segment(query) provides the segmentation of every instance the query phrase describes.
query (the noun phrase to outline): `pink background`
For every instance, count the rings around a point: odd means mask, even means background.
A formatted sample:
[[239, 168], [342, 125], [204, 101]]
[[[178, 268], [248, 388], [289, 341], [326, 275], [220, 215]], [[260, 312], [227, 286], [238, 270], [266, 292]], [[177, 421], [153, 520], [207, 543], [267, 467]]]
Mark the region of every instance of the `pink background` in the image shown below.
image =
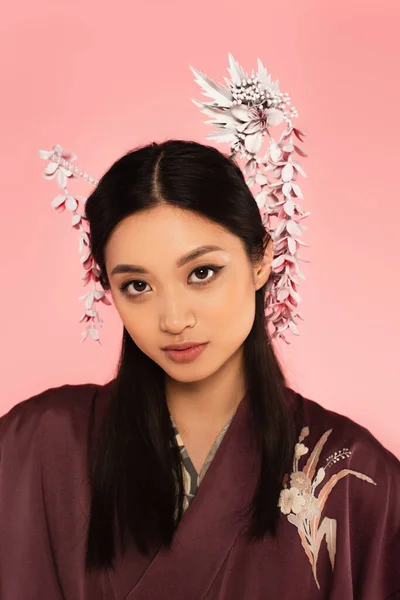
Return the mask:
[[[303, 322], [299, 321], [300, 337], [290, 336], [291, 346], [278, 344], [292, 385], [308, 397], [363, 424], [393, 453], [400, 456], [399, 417], [399, 220], [400, 216], [398, 184], [399, 95], [398, 52], [400, 5], [394, 1], [341, 0], [333, 2], [287, 0], [283, 3], [258, 0], [248, 3], [236, 1], [215, 2], [159, 1], [102, 3], [110, 8], [99, 8], [98, 1], [26, 1], [3, 4], [0, 22], [1, 123], [2, 153], [0, 246], [2, 272], [1, 415], [15, 404], [47, 388], [65, 383], [105, 382], [112, 376], [119, 351], [122, 325], [114, 307], [100, 306], [104, 323], [101, 346], [89, 340], [81, 345], [83, 303], [77, 298], [89, 290], [82, 286], [78, 234], [70, 226], [70, 213], [57, 214], [49, 204], [58, 192], [55, 182], [45, 182], [41, 174], [46, 163], [38, 158], [38, 148], [49, 149], [57, 142], [78, 155], [78, 163], [98, 178], [118, 156], [137, 144], [174, 137], [203, 141], [212, 128], [189, 98], [205, 99], [195, 81], [189, 64], [224, 84], [230, 51], [247, 72], [256, 67], [258, 56], [301, 114], [295, 123], [308, 135], [303, 146], [310, 156], [302, 161], [309, 177], [303, 181], [304, 209], [312, 211], [303, 240], [312, 246], [303, 250], [301, 256], [312, 262], [301, 264], [307, 279], [301, 286]], [[72, 189], [86, 196], [90, 188], [83, 181]], [[228, 152], [226, 143], [217, 147]]]

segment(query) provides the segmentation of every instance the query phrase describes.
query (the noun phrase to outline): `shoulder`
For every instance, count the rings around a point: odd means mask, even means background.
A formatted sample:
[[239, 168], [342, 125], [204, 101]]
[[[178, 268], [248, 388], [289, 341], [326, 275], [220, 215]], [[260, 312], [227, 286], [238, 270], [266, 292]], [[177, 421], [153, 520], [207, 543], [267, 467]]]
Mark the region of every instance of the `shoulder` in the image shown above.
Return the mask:
[[395, 495], [400, 503], [400, 461], [370, 430], [347, 416], [327, 408], [317, 402], [291, 390], [297, 436], [297, 449], [298, 453], [304, 452], [303, 460], [307, 461], [312, 454], [316, 467], [323, 467], [333, 473], [337, 473], [341, 470], [351, 470], [356, 477], [351, 478], [351, 484], [359, 489], [362, 480], [367, 481], [372, 480], [375, 485], [379, 485], [381, 492], [385, 490]]
[[94, 413], [101, 411], [109, 398], [110, 388], [115, 380], [103, 385], [94, 383], [76, 384], [66, 384], [46, 389], [16, 404], [5, 414], [0, 417], [0, 444], [17, 436], [19, 438], [37, 436], [38, 431], [43, 432], [50, 430], [53, 438], [63, 434], [68, 425], [74, 426], [74, 424], [84, 426]]

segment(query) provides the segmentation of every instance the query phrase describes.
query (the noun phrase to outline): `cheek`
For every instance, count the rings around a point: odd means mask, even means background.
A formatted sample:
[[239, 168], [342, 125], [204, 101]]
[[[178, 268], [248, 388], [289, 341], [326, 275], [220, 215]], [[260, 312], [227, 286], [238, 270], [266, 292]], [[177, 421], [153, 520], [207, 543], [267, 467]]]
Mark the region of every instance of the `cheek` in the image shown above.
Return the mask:
[[136, 344], [141, 350], [146, 352], [149, 345], [150, 340], [154, 339], [154, 332], [151, 328], [152, 319], [138, 317], [138, 312], [133, 305], [132, 307], [129, 302], [119, 300], [117, 303], [114, 299], [115, 307], [124, 325], [130, 336]]
[[222, 307], [222, 309], [215, 314], [216, 329], [224, 334], [220, 339], [225, 339], [228, 343], [235, 340], [244, 341], [250, 332], [254, 322], [256, 305], [255, 298], [255, 292], [250, 285], [246, 286], [237, 285], [231, 292]]

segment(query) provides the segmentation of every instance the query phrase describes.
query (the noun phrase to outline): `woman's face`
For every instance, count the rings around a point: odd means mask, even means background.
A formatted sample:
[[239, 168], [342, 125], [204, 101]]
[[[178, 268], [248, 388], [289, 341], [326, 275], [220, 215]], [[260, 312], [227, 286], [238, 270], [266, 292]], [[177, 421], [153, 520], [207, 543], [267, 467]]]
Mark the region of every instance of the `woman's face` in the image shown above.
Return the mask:
[[[272, 241], [268, 246], [263, 263], [255, 268], [250, 265], [240, 240], [214, 223], [192, 212], [169, 205], [160, 205], [151, 209], [130, 216], [119, 223], [110, 237], [106, 250], [106, 268], [110, 283], [113, 300], [126, 329], [137, 346], [164, 370], [169, 377], [180, 382], [199, 381], [212, 375], [230, 360], [241, 348], [252, 327], [255, 314], [255, 293], [268, 279], [272, 254]], [[208, 343], [205, 349], [193, 362], [177, 363], [171, 359], [162, 348], [170, 344], [184, 342]], [[183, 264], [183, 258], [194, 250], [207, 245], [219, 246], [220, 250], [212, 250]], [[126, 267], [124, 272], [118, 272], [118, 265], [130, 265], [135, 268]], [[139, 273], [137, 266], [145, 271]]]

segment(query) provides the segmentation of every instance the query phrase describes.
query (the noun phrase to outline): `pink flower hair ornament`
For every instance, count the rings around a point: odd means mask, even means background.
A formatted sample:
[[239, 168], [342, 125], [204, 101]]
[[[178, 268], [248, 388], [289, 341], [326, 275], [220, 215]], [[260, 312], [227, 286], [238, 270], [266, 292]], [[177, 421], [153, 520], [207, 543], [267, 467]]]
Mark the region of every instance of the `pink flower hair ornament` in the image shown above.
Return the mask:
[[[296, 319], [304, 320], [298, 310], [301, 299], [298, 292], [299, 278], [307, 279], [299, 269], [298, 262], [311, 262], [300, 258], [298, 252], [300, 245], [309, 246], [298, 239], [307, 228], [299, 222], [311, 214], [302, 210], [298, 200], [304, 198], [297, 179], [306, 175], [300, 163], [294, 159], [295, 153], [303, 157], [308, 156], [294, 141], [294, 137], [302, 143], [305, 134], [292, 125], [292, 118], [299, 116], [294, 107], [286, 108], [291, 103], [288, 94], [279, 91], [279, 81], [273, 82], [259, 59], [257, 75], [253, 70], [250, 78], [229, 53], [229, 71], [231, 80], [224, 78], [228, 87], [217, 84], [200, 71], [190, 67], [205, 95], [212, 99], [211, 103], [192, 100], [203, 113], [213, 118], [205, 124], [214, 124], [219, 130], [207, 135], [207, 139], [230, 143], [230, 158], [234, 159], [237, 155], [246, 160], [243, 170], [249, 189], [257, 184], [260, 188], [255, 198], [265, 228], [272, 238], [274, 247], [274, 258], [271, 264], [271, 274], [266, 286], [265, 311], [267, 321], [275, 328], [271, 339], [278, 338], [289, 344], [284, 334], [287, 329], [299, 336]], [[86, 329], [82, 332], [82, 343], [88, 336], [101, 344], [96, 322], [102, 327], [103, 322], [96, 308], [98, 301], [111, 306], [105, 291], [95, 288], [101, 273], [91, 254], [90, 232], [84, 212], [79, 212], [80, 204], [84, 205], [87, 198], [70, 194], [68, 187], [69, 181], [81, 177], [96, 187], [99, 181], [73, 163], [77, 157], [57, 144], [49, 151], [39, 150], [39, 157], [49, 161], [43, 173], [44, 179], [54, 179], [63, 192], [54, 198], [50, 205], [58, 212], [70, 211], [72, 215], [72, 228], [79, 230], [79, 251], [84, 252], [81, 259], [85, 272], [82, 276], [85, 285], [92, 281], [92, 290], [78, 299], [85, 301], [85, 311], [79, 321], [87, 323]], [[278, 140], [271, 135], [271, 128], [287, 123]], [[276, 227], [272, 223], [272, 217], [277, 217]], [[265, 139], [268, 143], [263, 151]]]

